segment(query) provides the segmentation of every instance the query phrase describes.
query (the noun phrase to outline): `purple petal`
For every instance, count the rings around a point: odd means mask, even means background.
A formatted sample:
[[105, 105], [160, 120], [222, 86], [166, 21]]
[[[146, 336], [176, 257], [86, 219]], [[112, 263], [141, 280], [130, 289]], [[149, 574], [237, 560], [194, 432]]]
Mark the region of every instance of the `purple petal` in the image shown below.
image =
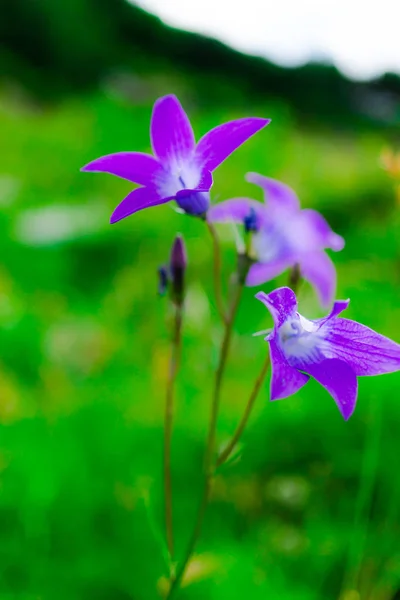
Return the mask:
[[334, 399], [344, 419], [348, 420], [355, 408], [357, 397], [358, 384], [356, 375], [351, 366], [341, 360], [333, 359], [330, 359], [307, 366], [307, 372], [319, 382], [328, 392]]
[[291, 263], [286, 259], [276, 259], [266, 263], [255, 263], [251, 265], [246, 280], [246, 285], [251, 287], [260, 285], [275, 278], [288, 268]]
[[137, 152], [120, 152], [113, 154], [105, 155], [89, 163], [80, 169], [81, 171], [88, 172], [102, 172], [109, 173], [141, 185], [150, 185], [162, 170], [158, 161], [152, 156], [148, 154]]
[[262, 204], [253, 200], [245, 198], [234, 198], [217, 204], [210, 207], [207, 214], [207, 220], [215, 222], [234, 222], [243, 223], [244, 219], [249, 216], [251, 210], [253, 210], [258, 221], [257, 226], [261, 226], [262, 222], [262, 216], [264, 208]]
[[196, 191], [209, 191], [213, 184], [213, 178], [211, 172], [208, 170], [203, 168], [200, 179], [196, 187]]
[[154, 104], [151, 122], [150, 132], [153, 151], [160, 161], [167, 166], [175, 165], [188, 158], [193, 154], [195, 146], [195, 140], [192, 128], [189, 120], [178, 99], [173, 94], [159, 98]]
[[258, 292], [255, 296], [257, 299], [264, 303], [272, 315], [276, 329], [279, 328], [285, 321], [289, 317], [297, 310], [297, 301], [295, 293], [289, 287], [282, 287], [275, 290], [269, 294], [265, 294], [264, 292]]
[[271, 368], [272, 368], [271, 381], [271, 386], [270, 390], [271, 400], [276, 400], [284, 398], [294, 394], [304, 386], [309, 379], [309, 376], [299, 372], [299, 371], [289, 365], [278, 346], [274, 338], [269, 341], [270, 346]]
[[276, 180], [254, 173], [247, 173], [246, 180], [259, 186], [264, 190], [265, 198], [269, 210], [273, 212], [287, 213], [290, 212], [296, 212], [300, 207], [299, 199], [293, 190], [288, 186]]
[[212, 172], [217, 167], [232, 153], [249, 138], [267, 125], [270, 121], [269, 119], [255, 118], [244, 118], [220, 125], [210, 131], [201, 138], [197, 145], [196, 151], [196, 155], [203, 166]]
[[110, 222], [112, 224], [140, 210], [165, 203], [171, 198], [161, 198], [154, 188], [141, 187], [134, 190], [120, 203], [111, 215]]
[[400, 370], [400, 345], [386, 337], [379, 334], [368, 327], [354, 321], [342, 318], [335, 317], [326, 321], [319, 330], [319, 334], [323, 335], [327, 346], [323, 352], [327, 356], [347, 362], [358, 376], [373, 375], [394, 372]]
[[313, 233], [313, 235], [316, 239], [316, 243], [321, 249], [325, 248], [329, 248], [336, 251], [339, 251], [343, 249], [345, 243], [343, 238], [332, 231], [332, 230], [322, 215], [317, 211], [310, 209], [305, 209], [301, 211], [301, 220], [303, 220], [305, 230]]
[[314, 321], [315, 323], [319, 323], [321, 326], [328, 321], [334, 317], [338, 316], [340, 313], [347, 309], [350, 302], [349, 298], [348, 300], [343, 300], [335, 301], [330, 313], [325, 317]]
[[327, 254], [323, 251], [311, 252], [302, 256], [299, 262], [302, 276], [313, 285], [317, 293], [322, 306], [326, 307], [330, 305], [335, 294], [336, 288], [336, 270], [333, 263]]

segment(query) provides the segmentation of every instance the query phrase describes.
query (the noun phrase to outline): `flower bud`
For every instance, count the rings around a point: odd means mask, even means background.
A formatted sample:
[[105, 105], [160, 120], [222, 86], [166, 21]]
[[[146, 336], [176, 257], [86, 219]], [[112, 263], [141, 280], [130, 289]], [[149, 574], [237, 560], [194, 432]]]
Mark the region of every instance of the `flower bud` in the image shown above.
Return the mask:
[[255, 232], [259, 230], [258, 224], [257, 215], [253, 207], [251, 207], [248, 214], [246, 216], [243, 220], [244, 226], [246, 233]]
[[172, 247], [170, 262], [171, 270], [178, 269], [185, 270], [187, 265], [187, 258], [185, 245], [184, 240], [181, 234], [177, 234]]
[[170, 269], [172, 289], [172, 298], [175, 303], [182, 306], [184, 293], [184, 276], [187, 265], [187, 257], [185, 245], [183, 238], [179, 233], [175, 239], [172, 248], [170, 260]]
[[168, 271], [167, 267], [165, 265], [158, 267], [158, 294], [162, 296], [166, 294], [168, 287], [169, 280]]

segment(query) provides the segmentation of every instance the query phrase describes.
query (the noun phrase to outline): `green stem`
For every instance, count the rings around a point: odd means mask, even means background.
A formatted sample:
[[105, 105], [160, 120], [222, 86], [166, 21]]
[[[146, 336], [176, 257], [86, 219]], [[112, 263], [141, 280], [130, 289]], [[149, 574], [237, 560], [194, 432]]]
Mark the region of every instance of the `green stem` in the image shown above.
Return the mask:
[[289, 276], [289, 286], [297, 295], [301, 282], [301, 275], [300, 266], [296, 263], [291, 270]]
[[228, 444], [219, 456], [217, 460], [217, 467], [222, 466], [227, 460], [238, 443], [247, 424], [255, 402], [270, 365], [270, 356], [268, 354], [264, 362], [254, 385], [240, 422], [232, 438]]
[[363, 458], [360, 485], [356, 501], [355, 517], [353, 529], [353, 533], [350, 538], [346, 572], [343, 579], [342, 597], [346, 591], [357, 590], [368, 531], [370, 509], [374, 489], [376, 481], [376, 476], [379, 457], [380, 440], [381, 438], [382, 403], [378, 402], [376, 403], [371, 401], [370, 414], [370, 423], [367, 430]]
[[217, 308], [219, 314], [222, 322], [227, 323], [227, 315], [225, 314], [225, 310], [221, 285], [221, 278], [222, 264], [220, 246], [218, 236], [214, 225], [210, 222], [206, 221], [207, 227], [211, 235], [213, 243], [213, 269], [214, 289]]
[[[217, 467], [222, 466], [227, 461], [238, 442], [247, 424], [260, 389], [270, 366], [270, 356], [268, 354], [263, 364], [260, 372], [255, 382], [243, 415], [239, 424], [232, 438], [220, 455], [217, 460]], [[289, 275], [289, 285], [296, 294], [301, 282], [301, 274], [299, 265], [295, 264]]]
[[170, 600], [178, 589], [183, 577], [200, 535], [206, 510], [210, 496], [215, 468], [214, 463], [214, 458], [216, 442], [216, 430], [217, 420], [220, 402], [220, 395], [223, 376], [225, 370], [228, 353], [233, 330], [233, 324], [239, 305], [244, 285], [241, 281], [237, 286], [234, 295], [229, 311], [224, 320], [225, 324], [225, 329], [223, 338], [218, 366], [216, 371], [211, 411], [205, 455], [205, 479], [203, 492], [194, 528], [183, 560], [179, 566], [166, 599]]
[[182, 331], [183, 309], [182, 304], [174, 304], [175, 311], [171, 354], [166, 392], [165, 415], [164, 438], [164, 482], [165, 504], [165, 522], [167, 546], [172, 560], [174, 550], [173, 533], [172, 494], [171, 469], [171, 447], [174, 405], [174, 386], [179, 365], [181, 350], [181, 337]]

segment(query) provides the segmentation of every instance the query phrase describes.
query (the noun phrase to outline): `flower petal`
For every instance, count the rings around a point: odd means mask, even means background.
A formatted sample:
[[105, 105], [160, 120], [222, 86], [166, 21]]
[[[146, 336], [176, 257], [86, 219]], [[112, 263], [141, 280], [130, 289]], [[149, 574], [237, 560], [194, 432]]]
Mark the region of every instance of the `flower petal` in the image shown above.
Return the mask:
[[333, 299], [336, 289], [336, 270], [333, 263], [327, 254], [323, 251], [317, 251], [305, 254], [299, 259], [300, 268], [302, 276], [313, 285], [318, 295], [322, 306], [326, 307], [330, 305]]
[[320, 319], [315, 320], [314, 322], [319, 324], [321, 326], [329, 320], [335, 317], [348, 308], [350, 301], [349, 299], [345, 300], [341, 300], [335, 301], [332, 308], [330, 313], [327, 316]]
[[325, 248], [329, 248], [336, 251], [342, 250], [345, 244], [344, 239], [339, 235], [333, 232], [326, 220], [320, 213], [312, 209], [303, 209], [300, 217], [304, 224], [304, 230], [312, 233], [317, 245], [322, 249]]
[[209, 170], [202, 168], [200, 179], [196, 187], [196, 191], [209, 191], [211, 188], [213, 184], [213, 178], [211, 173]]
[[289, 267], [291, 263], [286, 259], [275, 259], [277, 260], [272, 260], [267, 263], [256, 263], [252, 264], [247, 275], [246, 282], [246, 286], [257, 286], [273, 279], [279, 275]]
[[137, 152], [120, 152], [103, 156], [89, 163], [80, 169], [81, 171], [88, 172], [102, 172], [109, 173], [141, 185], [150, 185], [162, 170], [161, 166], [157, 160], [152, 156], [148, 154]]
[[342, 360], [349, 364], [357, 376], [374, 375], [393, 372], [400, 370], [400, 345], [366, 326], [351, 320], [335, 317], [326, 321], [319, 330], [319, 334], [324, 337], [325, 343], [323, 351], [325, 356]]
[[265, 201], [268, 205], [268, 210], [272, 213], [280, 212], [281, 213], [296, 212], [300, 207], [300, 203], [298, 198], [294, 191], [288, 186], [277, 180], [260, 175], [256, 173], [246, 173], [246, 180], [249, 182], [259, 186], [264, 190]]
[[279, 328], [285, 321], [289, 317], [297, 310], [297, 301], [295, 293], [289, 287], [281, 287], [268, 294], [259, 291], [255, 296], [257, 299], [264, 303], [272, 315], [276, 329]]
[[165, 203], [172, 198], [161, 198], [154, 188], [141, 187], [134, 190], [119, 204], [111, 215], [110, 222], [112, 224], [140, 210]]
[[211, 172], [217, 167], [231, 154], [250, 137], [269, 124], [270, 120], [261, 118], [245, 118], [231, 121], [216, 127], [203, 136], [197, 144], [196, 152], [196, 156], [201, 164]]
[[294, 394], [309, 381], [309, 376], [300, 372], [296, 369], [290, 366], [276, 343], [275, 339], [271, 339], [269, 342], [270, 347], [271, 367], [272, 371], [271, 378], [270, 394], [271, 400], [276, 400], [284, 398]]
[[344, 419], [348, 420], [355, 408], [357, 398], [358, 384], [356, 375], [350, 365], [341, 360], [333, 359], [329, 359], [318, 363], [312, 364], [307, 366], [307, 373], [316, 379], [328, 392], [334, 399]]
[[261, 226], [263, 209], [264, 208], [262, 204], [256, 201], [246, 198], [234, 198], [219, 203], [209, 208], [207, 215], [207, 220], [215, 222], [232, 222], [243, 223], [244, 219], [249, 216], [250, 212], [253, 210], [256, 216], [258, 226]]
[[179, 101], [175, 95], [168, 95], [158, 99], [154, 104], [150, 129], [151, 141], [154, 154], [167, 166], [172, 166], [179, 164], [193, 154], [195, 146], [195, 140], [192, 128], [189, 120]]

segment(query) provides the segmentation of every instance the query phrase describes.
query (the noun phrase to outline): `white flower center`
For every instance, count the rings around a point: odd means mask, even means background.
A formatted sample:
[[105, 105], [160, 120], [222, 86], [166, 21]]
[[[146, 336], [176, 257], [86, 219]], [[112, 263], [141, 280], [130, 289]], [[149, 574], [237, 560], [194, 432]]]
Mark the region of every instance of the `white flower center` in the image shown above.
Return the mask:
[[280, 346], [289, 363], [289, 364], [301, 362], [304, 358], [308, 362], [315, 362], [320, 355], [322, 338], [318, 331], [318, 325], [297, 313], [286, 320], [278, 330], [278, 337]]
[[201, 170], [197, 164], [192, 160], [179, 163], [177, 161], [170, 165], [170, 171], [163, 173], [159, 180], [155, 182], [161, 196], [166, 197], [175, 195], [179, 191], [183, 189], [196, 189], [200, 181], [201, 175]]
[[259, 262], [264, 263], [268, 263], [276, 258], [279, 254], [280, 249], [279, 238], [273, 231], [262, 228], [257, 232], [253, 233], [252, 240], [253, 249]]

